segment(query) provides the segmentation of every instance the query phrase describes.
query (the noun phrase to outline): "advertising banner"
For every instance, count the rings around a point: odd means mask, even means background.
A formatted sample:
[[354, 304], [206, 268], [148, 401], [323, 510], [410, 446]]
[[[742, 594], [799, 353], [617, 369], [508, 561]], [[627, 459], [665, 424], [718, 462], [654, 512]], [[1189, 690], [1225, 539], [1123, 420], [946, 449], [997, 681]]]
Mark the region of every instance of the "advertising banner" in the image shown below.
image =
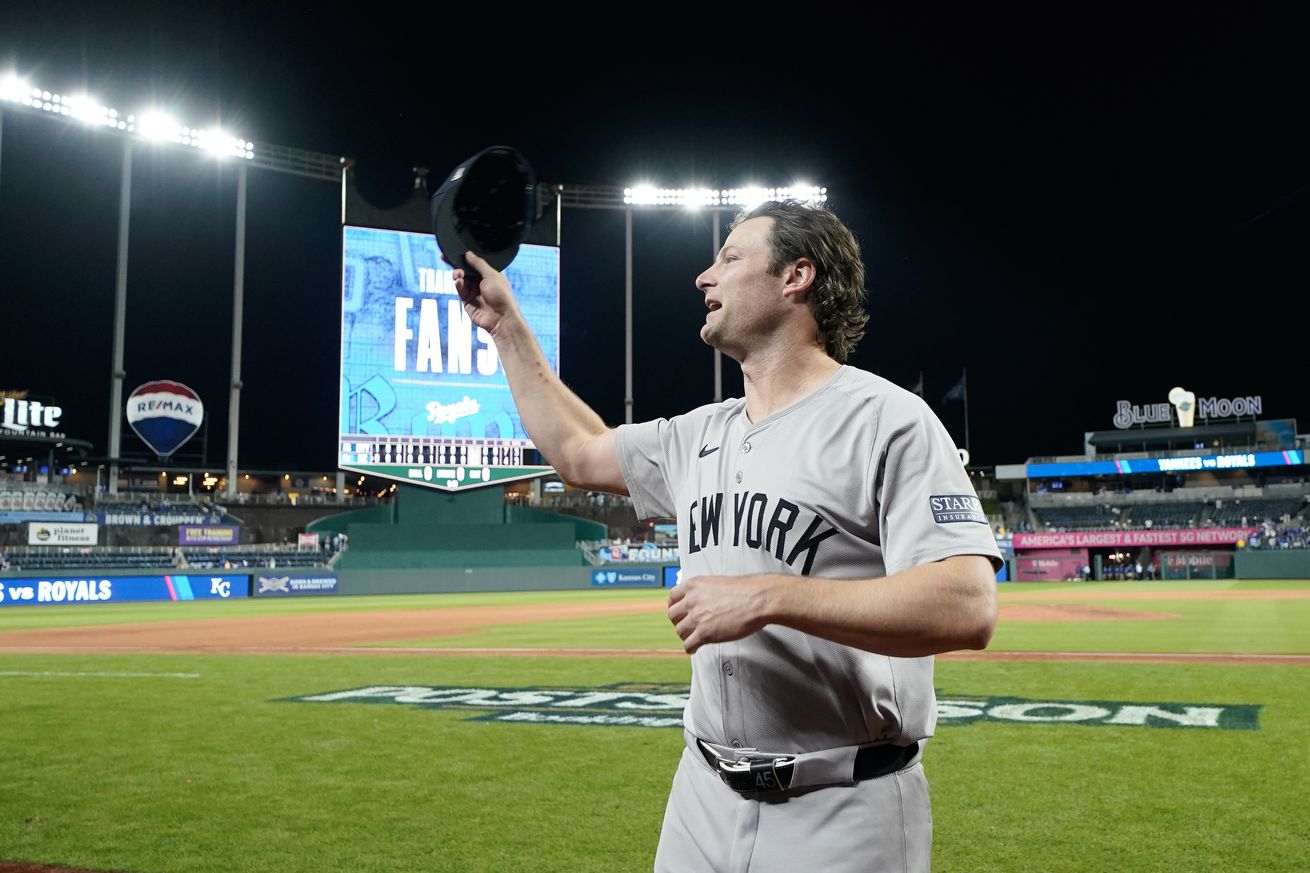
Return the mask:
[[1185, 569], [1190, 567], [1207, 568], [1218, 566], [1222, 557], [1224, 565], [1232, 562], [1232, 555], [1213, 552], [1196, 553], [1192, 552], [1183, 553], [1173, 552], [1165, 552], [1160, 555], [1161, 565], [1168, 569]]
[[657, 567], [647, 569], [599, 569], [591, 572], [591, 582], [594, 587], [661, 587], [662, 583], [661, 572]]
[[661, 547], [651, 543], [636, 545], [612, 545], [601, 548], [597, 554], [602, 562], [624, 562], [659, 563], [679, 560], [678, 549], [674, 547]]
[[1103, 475], [1126, 475], [1143, 473], [1182, 472], [1285, 466], [1298, 466], [1305, 463], [1305, 452], [1300, 450], [1262, 452], [1182, 457], [1041, 463], [1028, 464], [1026, 473], [1029, 479]]
[[204, 405], [198, 395], [186, 385], [170, 380], [157, 380], [141, 385], [132, 392], [126, 404], [126, 417], [129, 424], [140, 439], [159, 456], [165, 458], [171, 456], [198, 431], [204, 421]]
[[1089, 565], [1089, 558], [1087, 550], [1062, 554], [1034, 556], [1021, 556], [1015, 559], [1015, 581], [1059, 581], [1079, 578], [1084, 567]]
[[178, 541], [180, 545], [189, 546], [205, 546], [234, 545], [239, 543], [240, 527], [235, 525], [180, 525], [178, 530], [179, 537]]
[[199, 509], [170, 509], [168, 510], [99, 511], [86, 514], [92, 516], [101, 524], [119, 526], [169, 526], [187, 524], [197, 525], [218, 522], [223, 514], [218, 511], [209, 512]]
[[335, 573], [322, 573], [310, 576], [277, 575], [271, 574], [257, 574], [253, 577], [254, 583], [253, 595], [257, 597], [337, 594], [340, 581]]
[[316, 533], [299, 533], [297, 542], [299, 550], [317, 550], [319, 547], [319, 535]]
[[62, 576], [7, 578], [0, 579], [0, 607], [11, 606], [106, 602], [178, 601], [245, 598], [249, 595], [250, 576], [241, 575], [92, 576], [71, 574]]
[[28, 544], [57, 546], [70, 545], [84, 546], [88, 545], [95, 546], [98, 542], [98, 525], [94, 523], [66, 523], [32, 522], [28, 528]]
[[1157, 557], [1161, 579], [1229, 578], [1234, 578], [1234, 553], [1221, 551], [1207, 551], [1205, 552], [1162, 552]]
[[1015, 533], [1014, 546], [1016, 550], [1031, 549], [1166, 546], [1219, 545], [1235, 544], [1238, 540], [1248, 538], [1255, 528], [1201, 528], [1197, 529], [1065, 532], [1057, 533]]

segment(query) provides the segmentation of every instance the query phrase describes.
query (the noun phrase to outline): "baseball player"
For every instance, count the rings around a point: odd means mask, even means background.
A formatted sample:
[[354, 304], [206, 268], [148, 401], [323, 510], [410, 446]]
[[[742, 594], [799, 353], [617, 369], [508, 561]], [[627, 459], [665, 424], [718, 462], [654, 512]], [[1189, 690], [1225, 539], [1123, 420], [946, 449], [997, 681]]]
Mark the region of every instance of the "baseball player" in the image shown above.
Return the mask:
[[685, 749], [673, 781], [655, 861], [656, 871], [928, 871], [932, 831], [928, 790], [920, 760], [936, 721], [932, 655], [956, 649], [986, 647], [994, 626], [997, 546], [955, 447], [939, 421], [917, 396], [843, 362], [864, 331], [864, 271], [856, 239], [830, 211], [794, 202], [771, 202], [739, 215], [716, 260], [695, 282], [708, 308], [701, 338], [741, 364], [746, 397], [697, 408], [684, 415], [610, 429], [555, 377], [519, 313], [507, 281], [473, 253], [465, 257], [482, 278], [456, 271], [456, 286], [473, 321], [493, 334], [527, 432], [565, 480], [582, 488], [631, 495], [639, 517], [677, 517], [683, 582], [669, 597], [669, 617], [692, 659], [692, 688], [685, 716]]

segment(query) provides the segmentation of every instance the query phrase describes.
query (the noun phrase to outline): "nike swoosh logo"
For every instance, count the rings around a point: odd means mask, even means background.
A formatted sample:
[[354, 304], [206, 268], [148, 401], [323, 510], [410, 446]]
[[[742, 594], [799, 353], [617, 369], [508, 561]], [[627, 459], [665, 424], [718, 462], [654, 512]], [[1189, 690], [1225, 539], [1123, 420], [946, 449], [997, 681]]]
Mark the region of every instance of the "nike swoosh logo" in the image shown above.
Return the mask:
[[718, 445], [717, 447], [711, 448], [706, 445], [702, 447], [699, 453], [699, 457], [702, 458], [706, 457], [719, 449]]

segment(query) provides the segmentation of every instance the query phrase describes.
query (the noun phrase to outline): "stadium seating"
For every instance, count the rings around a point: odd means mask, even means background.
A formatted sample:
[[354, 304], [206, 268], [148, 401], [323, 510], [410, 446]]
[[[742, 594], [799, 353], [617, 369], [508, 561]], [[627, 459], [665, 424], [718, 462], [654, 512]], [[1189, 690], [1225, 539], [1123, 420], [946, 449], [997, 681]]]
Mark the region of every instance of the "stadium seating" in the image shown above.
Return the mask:
[[1243, 524], [1254, 525], [1267, 519], [1277, 522], [1285, 516], [1295, 516], [1301, 513], [1306, 505], [1301, 498], [1274, 498], [1272, 499], [1249, 499], [1229, 501], [1220, 501], [1211, 514], [1211, 521], [1220, 526], [1239, 526]]
[[172, 548], [43, 547], [13, 548], [4, 554], [4, 563], [12, 570], [35, 571], [106, 570], [152, 570], [176, 568], [180, 573], [190, 569], [225, 569], [257, 568], [278, 567], [308, 567], [327, 566], [330, 556], [317, 551], [303, 551], [290, 547], [262, 547], [205, 548], [183, 549], [179, 560]]
[[1112, 507], [1104, 505], [1089, 505], [1087, 506], [1062, 506], [1034, 507], [1033, 511], [1041, 525], [1052, 529], [1063, 530], [1095, 530], [1112, 528], [1121, 517], [1121, 512]]
[[142, 549], [32, 547], [12, 549], [4, 555], [4, 561], [11, 570], [36, 571], [94, 569], [137, 570], [168, 568], [176, 566], [169, 549], [146, 550]]
[[1294, 524], [1310, 509], [1310, 498], [1294, 492], [1283, 496], [1261, 497], [1256, 489], [1239, 496], [1226, 496], [1202, 492], [1196, 496], [1204, 499], [1180, 499], [1192, 496], [1187, 490], [1173, 492], [1173, 500], [1162, 499], [1159, 493], [1150, 491], [1085, 493], [1061, 495], [1057, 498], [1043, 495], [1030, 496], [1030, 507], [1038, 529], [1074, 531], [1123, 529], [1163, 529], [1255, 526], [1267, 520], [1278, 523], [1287, 517]]
[[1149, 527], [1166, 529], [1185, 528], [1196, 526], [1200, 524], [1208, 504], [1204, 501], [1188, 501], [1186, 502], [1154, 503], [1137, 504], [1128, 508], [1128, 514], [1125, 525], [1135, 528], [1145, 528]]
[[284, 567], [306, 567], [327, 566], [330, 556], [315, 550], [298, 550], [290, 548], [266, 547], [225, 548], [203, 547], [199, 548], [183, 548], [182, 553], [188, 567], [198, 569], [222, 569]]

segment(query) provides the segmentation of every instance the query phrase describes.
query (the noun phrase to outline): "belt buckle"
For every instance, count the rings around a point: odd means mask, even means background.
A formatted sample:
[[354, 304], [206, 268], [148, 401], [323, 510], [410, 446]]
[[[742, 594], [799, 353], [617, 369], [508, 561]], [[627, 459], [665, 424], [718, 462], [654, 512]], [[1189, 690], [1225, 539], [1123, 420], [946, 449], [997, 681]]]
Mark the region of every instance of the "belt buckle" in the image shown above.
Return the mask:
[[780, 791], [788, 789], [793, 776], [795, 759], [791, 757], [779, 757], [758, 759], [742, 758], [731, 760], [718, 757], [718, 775], [727, 786], [740, 793], [760, 791]]

